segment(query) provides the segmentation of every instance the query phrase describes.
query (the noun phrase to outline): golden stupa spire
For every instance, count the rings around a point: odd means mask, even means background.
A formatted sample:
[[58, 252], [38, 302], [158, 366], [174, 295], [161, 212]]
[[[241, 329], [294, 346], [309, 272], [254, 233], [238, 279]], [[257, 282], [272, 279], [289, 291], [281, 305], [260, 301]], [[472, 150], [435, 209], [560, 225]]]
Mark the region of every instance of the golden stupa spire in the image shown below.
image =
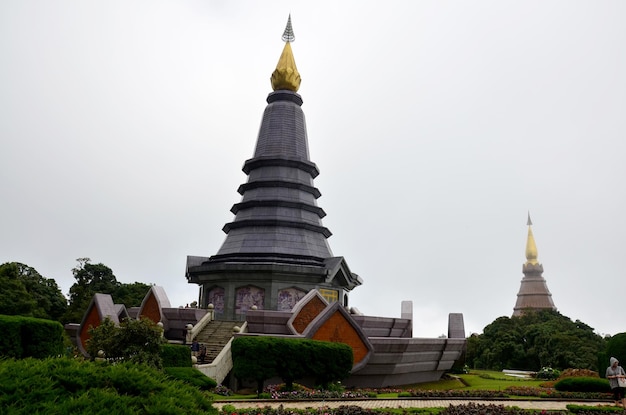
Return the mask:
[[528, 229], [528, 233], [525, 256], [527, 260], [526, 265], [530, 264], [537, 265], [538, 263], [537, 257], [538, 257], [537, 249], [532, 231], [532, 223], [529, 212], [528, 217], [527, 223]]
[[271, 83], [274, 91], [281, 90], [289, 90], [295, 92], [297, 92], [300, 86], [301, 78], [296, 66], [290, 43], [296, 40], [293, 32], [290, 15], [289, 14], [287, 25], [283, 34], [282, 38], [286, 43], [283, 50], [275, 70], [274, 71], [271, 76]]

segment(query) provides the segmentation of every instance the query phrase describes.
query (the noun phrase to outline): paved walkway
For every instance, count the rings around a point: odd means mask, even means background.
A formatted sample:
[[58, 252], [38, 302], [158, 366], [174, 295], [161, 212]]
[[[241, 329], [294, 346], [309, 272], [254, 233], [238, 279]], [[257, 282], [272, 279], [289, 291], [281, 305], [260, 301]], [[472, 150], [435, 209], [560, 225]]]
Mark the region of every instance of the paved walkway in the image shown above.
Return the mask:
[[346, 405], [352, 405], [367, 409], [382, 408], [418, 408], [447, 407], [451, 405], [465, 405], [471, 403], [485, 405], [499, 405], [524, 409], [545, 410], [566, 410], [566, 405], [573, 404], [593, 406], [613, 405], [613, 402], [601, 401], [564, 401], [542, 400], [480, 400], [444, 399], [439, 400], [413, 399], [392, 399], [388, 400], [380, 399], [370, 399], [366, 400], [341, 400], [319, 401], [271, 401], [267, 400], [261, 401], [216, 401], [212, 405], [221, 410], [224, 405], [233, 405], [236, 409], [259, 408], [269, 407], [274, 408], [281, 406], [286, 409], [294, 409], [317, 408], [321, 407], [334, 408]]

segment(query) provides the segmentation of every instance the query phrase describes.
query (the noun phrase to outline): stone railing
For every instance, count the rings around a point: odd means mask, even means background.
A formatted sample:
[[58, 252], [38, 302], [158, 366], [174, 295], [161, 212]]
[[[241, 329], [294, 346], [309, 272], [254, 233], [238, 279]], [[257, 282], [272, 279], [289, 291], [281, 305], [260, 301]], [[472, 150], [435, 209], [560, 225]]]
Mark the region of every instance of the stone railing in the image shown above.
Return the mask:
[[[209, 364], [194, 365], [200, 372], [216, 381], [219, 384], [221, 384], [233, 367], [233, 363], [231, 349], [233, 338], [231, 338], [214, 360]], [[247, 324], [245, 321], [242, 326], [233, 328], [233, 334], [247, 332]]]
[[187, 329], [186, 342], [187, 344], [191, 344], [196, 336], [202, 331], [207, 324], [214, 320], [214, 308], [212, 304], [209, 304], [207, 308], [207, 313], [199, 320], [195, 326], [190, 324], [187, 325]]

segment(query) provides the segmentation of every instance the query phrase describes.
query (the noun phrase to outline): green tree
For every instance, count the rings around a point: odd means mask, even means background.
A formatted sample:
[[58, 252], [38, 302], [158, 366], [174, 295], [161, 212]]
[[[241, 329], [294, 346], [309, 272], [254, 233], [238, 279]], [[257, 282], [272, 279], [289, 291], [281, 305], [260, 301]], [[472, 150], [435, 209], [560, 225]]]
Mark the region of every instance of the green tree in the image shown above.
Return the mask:
[[15, 263], [18, 269], [20, 277], [31, 297], [37, 303], [33, 315], [35, 317], [56, 320], [60, 320], [67, 309], [67, 300], [62, 293], [55, 280], [43, 277], [33, 268], [27, 265], [19, 263]]
[[127, 308], [140, 306], [143, 300], [150, 289], [151, 285], [139, 282], [129, 283], [120, 283], [118, 287], [111, 293], [114, 303], [119, 304], [124, 304]]
[[626, 362], [626, 333], [619, 333], [606, 339], [606, 348], [599, 356], [599, 373], [601, 377], [606, 377], [606, 369], [609, 365], [609, 361], [610, 357], [616, 357], [620, 362], [620, 366], [625, 366], [622, 362]]
[[574, 322], [556, 311], [545, 310], [541, 311], [528, 312], [518, 317], [500, 317], [484, 328], [483, 334], [473, 337], [467, 344], [467, 360], [469, 367], [495, 370], [514, 369], [537, 371], [543, 367], [551, 367], [562, 370], [572, 368], [598, 370], [597, 356], [604, 348], [604, 339], [594, 333], [592, 328], [578, 320]]
[[95, 358], [100, 350], [104, 351], [106, 359], [144, 364], [157, 368], [162, 368], [160, 353], [160, 347], [163, 342], [162, 335], [162, 329], [150, 320], [146, 318], [137, 319], [125, 318], [118, 327], [108, 318], [97, 327], [89, 330], [91, 336], [87, 343], [86, 349], [91, 357]]
[[30, 296], [23, 283], [19, 278], [17, 266], [13, 263], [5, 263], [0, 268], [0, 283], [2, 288], [0, 291], [0, 314], [31, 316], [36, 305], [34, 300]]
[[111, 269], [102, 263], [96, 264], [91, 264], [89, 258], [79, 258], [77, 266], [71, 270], [76, 281], [70, 288], [69, 297], [69, 305], [64, 320], [68, 322], [78, 323], [82, 321], [83, 315], [95, 293], [112, 294], [120, 285]]
[[0, 293], [0, 314], [21, 315], [60, 321], [67, 308], [67, 301], [55, 281], [41, 276], [33, 267], [17, 262], [11, 262], [0, 265], [0, 285], [2, 289]]
[[128, 308], [141, 305], [143, 299], [150, 289], [150, 285], [140, 282], [136, 282], [129, 284], [119, 282], [113, 273], [112, 269], [102, 263], [92, 264], [89, 258], [79, 258], [77, 266], [71, 270], [76, 281], [70, 288], [69, 297], [69, 305], [63, 321], [76, 323], [82, 321], [83, 315], [95, 293], [110, 294], [114, 303], [119, 304], [123, 304]]

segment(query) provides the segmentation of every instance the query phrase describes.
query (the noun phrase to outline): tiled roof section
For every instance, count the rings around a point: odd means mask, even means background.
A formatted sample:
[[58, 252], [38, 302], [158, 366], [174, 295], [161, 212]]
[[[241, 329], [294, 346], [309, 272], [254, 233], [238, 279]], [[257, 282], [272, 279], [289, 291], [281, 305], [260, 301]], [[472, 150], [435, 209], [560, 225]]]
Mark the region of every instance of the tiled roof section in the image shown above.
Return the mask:
[[309, 159], [308, 146], [304, 114], [300, 107], [291, 102], [279, 101], [270, 104], [266, 107], [260, 129], [255, 152], [254, 157], [272, 156], [277, 157], [290, 157], [307, 160]]
[[226, 257], [233, 261], [248, 262], [251, 255], [257, 254], [268, 262], [275, 261], [277, 257], [291, 257], [291, 262], [297, 262], [299, 258], [315, 258], [322, 260], [333, 256], [326, 239], [332, 234], [320, 221], [327, 214], [316, 204], [320, 193], [314, 186], [313, 180], [319, 172], [316, 166], [309, 159], [308, 142], [304, 115], [300, 107], [303, 101], [296, 92], [281, 90], [270, 94], [261, 124], [253, 158], [245, 162], [243, 170], [248, 176], [248, 182], [240, 186], [239, 191], [242, 195], [242, 202], [234, 204], [231, 210], [236, 216], [232, 222], [225, 224], [223, 231], [228, 234], [218, 253], [208, 261], [223, 261]]
[[138, 306], [134, 306], [136, 307], [131, 307], [127, 309], [127, 310], [129, 317], [134, 319], [138, 318], [140, 309], [142, 307]]
[[107, 318], [110, 318], [114, 323], [119, 324], [118, 312], [119, 310], [113, 302], [111, 295], [107, 294], [95, 293], [92, 299], [92, 304], [98, 311], [99, 316], [101, 321], [103, 321]]
[[121, 321], [130, 316], [124, 304], [114, 304], [119, 321]]
[[172, 306], [171, 305], [164, 288], [161, 286], [156, 286], [156, 285], [151, 287], [151, 289], [158, 301], [161, 308], [169, 308]]
[[362, 285], [363, 281], [360, 276], [351, 272], [344, 258], [342, 257], [332, 257], [325, 260], [326, 267], [328, 270], [326, 280], [328, 282], [336, 280], [337, 285], [347, 287], [351, 290], [357, 286]]
[[292, 257], [296, 256], [323, 258], [331, 256], [330, 248], [324, 235], [308, 229], [283, 226], [251, 226], [247, 228], [231, 229], [217, 256], [240, 253], [245, 254], [280, 254]]

